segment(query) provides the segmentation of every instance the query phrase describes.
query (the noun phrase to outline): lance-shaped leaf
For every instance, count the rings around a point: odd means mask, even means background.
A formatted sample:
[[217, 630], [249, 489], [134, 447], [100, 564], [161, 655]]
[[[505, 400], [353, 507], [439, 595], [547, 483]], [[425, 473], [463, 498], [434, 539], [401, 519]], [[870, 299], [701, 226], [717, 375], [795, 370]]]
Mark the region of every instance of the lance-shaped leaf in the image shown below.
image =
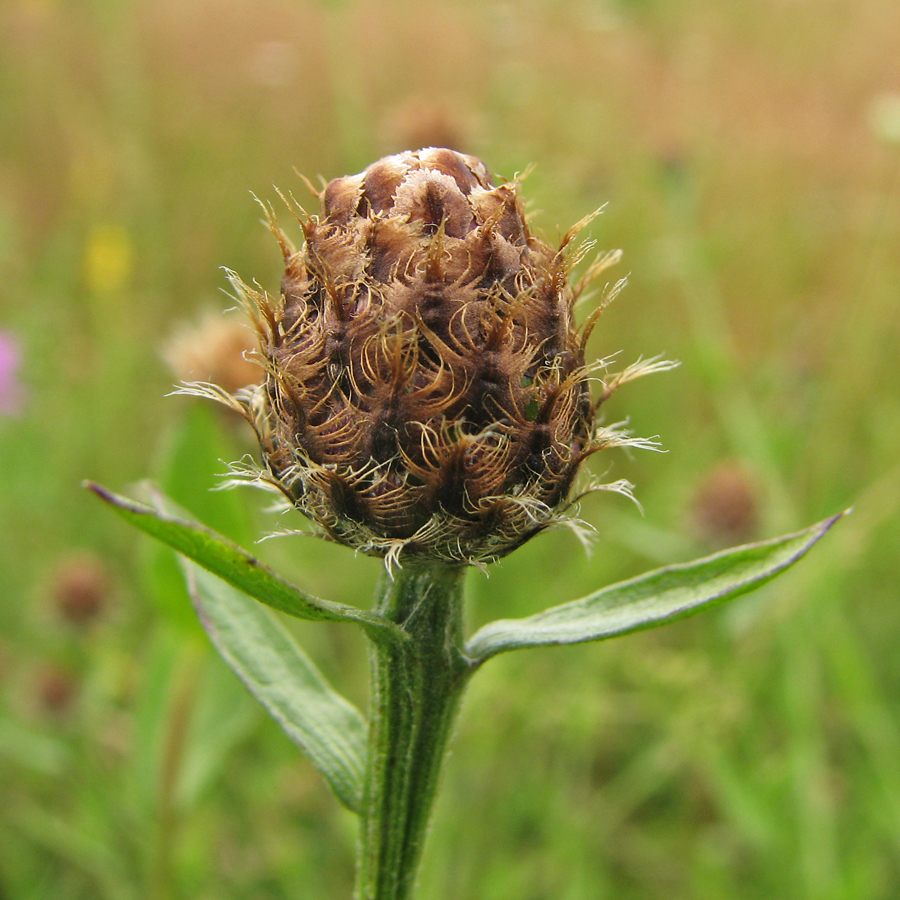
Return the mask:
[[[130, 523], [161, 541], [255, 599], [275, 609], [303, 619], [330, 621], [349, 621], [362, 625], [374, 640], [400, 640], [409, 639], [399, 628], [379, 615], [350, 606], [320, 599], [299, 590], [241, 547], [202, 525], [182, 519], [163, 511], [115, 494], [96, 484], [87, 481], [86, 486], [106, 502]], [[160, 504], [166, 504], [165, 498], [160, 498]]]
[[253, 694], [308, 756], [344, 805], [356, 813], [360, 810], [367, 741], [367, 726], [362, 716], [355, 707], [329, 686], [322, 675], [276, 618], [256, 602], [190, 561], [182, 560], [190, 593], [201, 621], [221, 655]]
[[655, 627], [696, 613], [756, 589], [798, 561], [831, 527], [844, 513], [840, 513], [800, 532], [764, 542], [733, 548], [693, 562], [663, 568], [606, 588], [573, 602], [551, 608], [527, 618], [494, 621], [480, 629], [467, 644], [467, 653], [475, 660], [482, 661], [502, 652], [520, 648], [601, 640], [643, 629]]

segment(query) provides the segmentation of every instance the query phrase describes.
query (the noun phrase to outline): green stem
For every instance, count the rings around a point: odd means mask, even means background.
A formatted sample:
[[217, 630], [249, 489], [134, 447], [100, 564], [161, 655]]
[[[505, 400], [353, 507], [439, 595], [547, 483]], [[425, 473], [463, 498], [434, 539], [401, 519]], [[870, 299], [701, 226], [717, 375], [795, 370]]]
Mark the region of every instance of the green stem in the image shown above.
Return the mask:
[[177, 806], [177, 788], [183, 762], [188, 729], [196, 698], [197, 680], [205, 655], [205, 648], [196, 642], [189, 642], [181, 652], [176, 673], [176, 680], [169, 710], [161, 767], [151, 894], [154, 900], [170, 900], [175, 894], [175, 876], [173, 870], [173, 850], [177, 846], [180, 821]]
[[462, 585], [465, 569], [434, 563], [418, 566], [406, 565], [391, 578], [386, 577], [380, 591], [378, 612], [401, 627], [413, 639], [400, 645], [373, 643], [369, 754], [363, 801], [356, 893], [357, 900], [407, 900], [412, 897], [416, 870], [454, 717], [472, 665], [462, 652]]

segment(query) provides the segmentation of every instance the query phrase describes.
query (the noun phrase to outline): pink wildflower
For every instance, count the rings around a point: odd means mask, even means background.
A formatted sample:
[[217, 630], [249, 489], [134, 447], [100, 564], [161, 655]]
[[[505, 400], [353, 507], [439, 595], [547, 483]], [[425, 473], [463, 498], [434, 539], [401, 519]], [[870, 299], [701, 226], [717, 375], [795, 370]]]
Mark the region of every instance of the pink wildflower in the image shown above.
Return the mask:
[[0, 415], [14, 415], [20, 410], [23, 391], [17, 376], [21, 361], [20, 353], [16, 344], [10, 336], [0, 330]]

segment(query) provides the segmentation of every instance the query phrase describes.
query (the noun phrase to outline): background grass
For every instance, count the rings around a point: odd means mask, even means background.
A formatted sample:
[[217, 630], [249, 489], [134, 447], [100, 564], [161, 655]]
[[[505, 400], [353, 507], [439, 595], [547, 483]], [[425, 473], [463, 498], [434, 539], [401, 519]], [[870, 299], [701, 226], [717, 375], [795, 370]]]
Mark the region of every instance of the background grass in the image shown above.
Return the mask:
[[[236, 536], [274, 525], [249, 497], [208, 493], [218, 462], [252, 449], [246, 430], [183, 398], [163, 398], [173, 380], [160, 351], [179, 324], [224, 307], [222, 264], [275, 289], [280, 257], [248, 192], [274, 199], [272, 183], [306, 197], [293, 170], [328, 178], [359, 170], [383, 153], [435, 143], [475, 153], [506, 178], [536, 162], [525, 188], [538, 230], [551, 239], [600, 204], [610, 204], [590, 230], [602, 247], [623, 247], [631, 284], [595, 330], [593, 352], [629, 360], [662, 352], [685, 363], [679, 371], [631, 386], [612, 401], [609, 415], [662, 440], [669, 454], [603, 455], [594, 470], [636, 481], [646, 516], [611, 494], [588, 499], [583, 514], [599, 531], [589, 559], [565, 533], [539, 538], [470, 585], [472, 623], [527, 613], [661, 563], [687, 559], [729, 541], [776, 535], [853, 504], [857, 509], [798, 570], [729, 609], [611, 644], [513, 654], [491, 663], [470, 688], [426, 855], [421, 895], [436, 900], [594, 900], [598, 898], [895, 898], [900, 892], [900, 607], [897, 586], [900, 491], [898, 123], [900, 7], [892, 0], [458, 2], [263, 0], [5, 0], [0, 18], [0, 328], [20, 343], [22, 409], [0, 423], [0, 898], [311, 899], [349, 897], [356, 824], [207, 648], [174, 581], [171, 564], [78, 488], [86, 476], [120, 489], [148, 475], [164, 482], [206, 519]], [[259, 552], [310, 589], [338, 600], [366, 604], [379, 564], [304, 538], [263, 543]], [[297, 630], [330, 677], [364, 705], [366, 666], [362, 641], [344, 628], [312, 625]], [[70, 612], [73, 570], [93, 588], [101, 608], [87, 623]]]

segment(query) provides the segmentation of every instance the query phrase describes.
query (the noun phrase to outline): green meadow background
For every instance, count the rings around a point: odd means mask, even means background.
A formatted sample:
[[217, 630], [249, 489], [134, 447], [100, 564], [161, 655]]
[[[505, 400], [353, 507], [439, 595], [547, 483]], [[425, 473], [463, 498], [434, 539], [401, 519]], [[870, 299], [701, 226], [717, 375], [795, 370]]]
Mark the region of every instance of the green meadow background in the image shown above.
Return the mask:
[[[622, 247], [629, 286], [597, 325], [590, 352], [627, 362], [664, 352], [683, 366], [622, 389], [606, 415], [662, 442], [667, 454], [608, 452], [593, 461], [594, 474], [634, 481], [645, 514], [616, 494], [589, 496], [581, 513], [597, 530], [590, 555], [566, 532], [542, 536], [470, 583], [469, 623], [526, 614], [656, 566], [796, 529], [852, 505], [855, 509], [800, 566], [756, 595], [708, 615], [610, 643], [509, 654], [489, 663], [474, 681], [464, 707], [425, 855], [420, 896], [429, 900], [867, 900], [900, 897], [900, 519], [900, 7], [895, 0], [539, 0], [439, 3], [408, 0], [4, 0], [0, 5], [0, 327], [21, 353], [18, 405], [0, 416], [0, 899], [5, 900], [334, 900], [350, 896], [356, 822], [206, 645], [169, 559], [80, 489], [85, 477], [129, 493], [149, 477], [214, 526], [242, 540], [302, 522], [273, 516], [254, 492], [209, 493], [225, 461], [253, 451], [248, 427], [197, 401], [170, 396], [172, 338], [230, 306], [222, 265], [277, 291], [280, 256], [251, 194], [272, 201], [295, 241], [300, 230], [278, 200], [275, 185], [315, 212], [315, 201], [296, 173], [327, 179], [359, 170], [382, 154], [435, 143], [473, 153], [507, 179], [535, 164], [523, 187], [537, 231], [553, 242], [576, 220], [607, 203], [588, 231], [600, 248]], [[304, 536], [263, 542], [259, 555], [316, 594], [367, 605], [380, 563]], [[366, 702], [365, 642], [346, 626], [291, 624], [324, 671], [361, 706]]]

